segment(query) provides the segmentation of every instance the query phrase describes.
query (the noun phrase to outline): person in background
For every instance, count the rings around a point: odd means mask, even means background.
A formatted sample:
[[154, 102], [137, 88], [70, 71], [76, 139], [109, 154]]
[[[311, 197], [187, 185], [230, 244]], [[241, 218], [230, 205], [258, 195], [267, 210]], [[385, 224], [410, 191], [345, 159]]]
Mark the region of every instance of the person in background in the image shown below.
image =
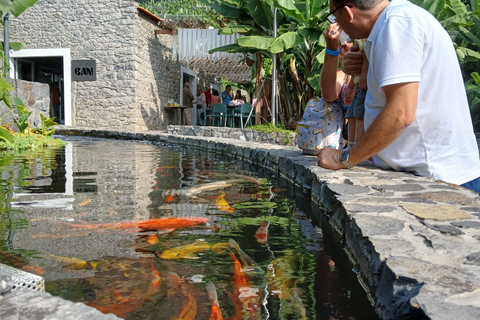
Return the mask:
[[[347, 84], [350, 82], [351, 76], [347, 75], [339, 66], [339, 62], [352, 44], [345, 41], [341, 44], [340, 35], [342, 34], [342, 30], [337, 23], [332, 23], [324, 30], [324, 35], [327, 45], [324, 63], [321, 73], [320, 82], [322, 97], [326, 102], [343, 101], [348, 88]], [[353, 92], [351, 96], [353, 97]]]
[[221, 96], [222, 100], [225, 105], [229, 105], [232, 100], [233, 97], [232, 96], [230, 93], [231, 91], [231, 85], [227, 85], [225, 91], [222, 92]]
[[[183, 91], [183, 105], [189, 108], [192, 108], [193, 106], [194, 99], [195, 99], [193, 94], [190, 89], [189, 84], [189, 82], [185, 82], [184, 84]], [[185, 120], [186, 118], [185, 124], [189, 124], [188, 123], [189, 116], [186, 116], [190, 113], [188, 112], [190, 111], [186, 112], [183, 110], [180, 112], [185, 112]]]
[[245, 103], [245, 101], [242, 96], [241, 94], [241, 90], [237, 90], [233, 101], [232, 101], [235, 106], [237, 106], [241, 105]]
[[205, 92], [204, 92], [206, 100], [206, 106], [208, 109], [210, 108], [212, 104], [211, 100], [212, 98], [211, 87], [209, 86], [207, 86]]
[[[368, 88], [365, 103], [365, 133], [356, 145], [345, 151], [325, 148], [318, 153], [318, 165], [332, 170], [350, 168], [373, 155], [373, 164], [381, 168], [405, 171], [459, 185], [478, 192], [480, 181], [480, 162], [477, 143], [473, 129], [464, 83], [454, 45], [449, 35], [437, 20], [426, 10], [405, 0], [351, 0], [347, 2], [340, 0], [330, 0], [330, 16], [354, 39], [366, 39], [365, 54], [369, 62], [367, 78]], [[364, 57], [356, 44], [344, 57], [344, 69], [347, 74], [357, 74], [361, 72]]]
[[197, 107], [198, 123], [203, 126], [205, 125], [206, 107], [206, 98], [204, 92], [203, 92], [201, 87], [197, 87], [197, 95], [196, 99]]
[[52, 101], [53, 105], [54, 115], [56, 122], [60, 122], [61, 121], [60, 116], [60, 91], [58, 86], [58, 82], [54, 82], [52, 86]]
[[[346, 113], [346, 118], [348, 122], [348, 146], [350, 147], [354, 146], [359, 139], [363, 136], [364, 132], [365, 99], [367, 92], [368, 59], [364, 59], [364, 61], [361, 74], [353, 76], [348, 85], [347, 93], [344, 98], [344, 104], [349, 106]], [[349, 100], [353, 92], [354, 94], [353, 99]], [[355, 83], [354, 79], [358, 79], [358, 83]]]
[[219, 92], [215, 89], [213, 89], [212, 92], [212, 101], [211, 99], [212, 106], [216, 103], [220, 103], [220, 99]]

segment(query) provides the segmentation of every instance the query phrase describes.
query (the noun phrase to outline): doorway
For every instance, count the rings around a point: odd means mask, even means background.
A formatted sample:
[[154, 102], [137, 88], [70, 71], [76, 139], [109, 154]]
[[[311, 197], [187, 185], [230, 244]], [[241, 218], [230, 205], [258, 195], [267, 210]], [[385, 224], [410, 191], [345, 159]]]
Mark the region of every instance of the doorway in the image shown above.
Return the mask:
[[29, 81], [44, 82], [48, 83], [52, 86], [56, 85], [58, 89], [59, 105], [58, 115], [56, 122], [70, 126], [73, 124], [72, 114], [71, 87], [70, 52], [70, 48], [64, 48], [60, 49], [26, 49], [10, 52], [10, 65], [14, 67], [10, 69], [10, 78], [15, 79], [19, 79]]
[[[183, 96], [183, 87], [185, 82], [189, 82], [190, 86], [190, 89], [196, 100], [197, 80], [197, 74], [195, 71], [188, 69], [184, 67], [181, 67], [180, 91], [180, 105], [184, 105]], [[191, 110], [191, 125], [196, 125], [197, 121], [196, 117], [197, 115], [197, 111], [196, 104], [193, 104], [193, 108]]]

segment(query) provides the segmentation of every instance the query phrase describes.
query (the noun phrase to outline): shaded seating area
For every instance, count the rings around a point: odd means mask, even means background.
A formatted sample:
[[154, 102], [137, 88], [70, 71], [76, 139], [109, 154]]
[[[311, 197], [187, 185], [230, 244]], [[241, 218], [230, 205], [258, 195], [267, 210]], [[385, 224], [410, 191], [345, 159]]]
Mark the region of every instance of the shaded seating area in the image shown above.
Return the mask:
[[238, 121], [238, 127], [241, 128], [245, 128], [244, 124], [248, 121], [247, 125], [251, 126], [252, 124], [252, 119], [256, 118], [255, 117], [255, 115], [252, 111], [252, 114], [249, 119], [249, 116], [252, 110], [252, 105], [249, 103], [245, 103], [233, 109], [233, 126], [235, 127]]
[[223, 103], [216, 103], [212, 106], [211, 113], [206, 115], [206, 120], [208, 124], [208, 119], [211, 119], [211, 125], [216, 126], [222, 126], [226, 127], [227, 125], [227, 118], [232, 116], [228, 114], [227, 110], [227, 106]]

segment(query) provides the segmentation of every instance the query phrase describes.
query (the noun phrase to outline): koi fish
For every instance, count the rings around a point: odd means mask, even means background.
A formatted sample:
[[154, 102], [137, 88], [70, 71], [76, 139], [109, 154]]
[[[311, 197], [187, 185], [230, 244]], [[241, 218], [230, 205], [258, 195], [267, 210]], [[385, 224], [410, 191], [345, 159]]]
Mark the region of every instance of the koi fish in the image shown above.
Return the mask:
[[168, 203], [172, 202], [175, 198], [173, 194], [171, 194], [169, 195], [165, 198], [166, 203], [167, 202]]
[[157, 236], [155, 235], [151, 235], [147, 238], [147, 242], [152, 245], [154, 245], [160, 242], [159, 241], [159, 240]]
[[299, 289], [295, 286], [298, 281], [298, 277], [296, 271], [300, 258], [294, 251], [289, 251], [283, 256], [279, 257], [272, 261], [271, 266], [267, 272], [267, 276], [269, 287], [273, 296], [280, 298], [280, 308], [294, 312], [293, 316], [297, 319], [307, 320], [306, 309], [301, 299], [298, 294]]
[[70, 257], [56, 256], [54, 254], [50, 254], [50, 258], [51, 258], [56, 261], [66, 265], [66, 268], [69, 269], [77, 270], [82, 269], [87, 269], [88, 265], [88, 262], [84, 260], [77, 258]]
[[261, 303], [260, 305], [261, 294], [259, 289], [252, 286], [250, 282], [244, 273], [240, 262], [232, 251], [230, 251], [230, 256], [234, 263], [234, 271], [232, 279], [233, 297], [232, 302], [236, 305], [235, 309], [238, 310], [240, 304], [243, 314], [239, 317], [238, 311], [232, 319], [250, 319], [254, 320], [262, 318], [261, 313]]
[[[95, 277], [91, 278], [88, 287], [93, 289], [95, 296], [95, 300], [85, 302], [85, 304], [96, 308], [104, 313], [112, 313], [122, 318], [126, 318], [129, 313], [139, 308], [157, 292], [161, 285], [161, 278], [160, 273], [155, 267], [150, 259], [108, 258], [94, 263], [97, 268]], [[93, 266], [93, 261], [89, 263]]]
[[180, 314], [171, 318], [171, 320], [191, 320], [195, 319], [197, 312], [197, 302], [192, 293], [182, 282], [177, 274], [172, 272], [168, 272], [167, 275], [168, 286], [173, 290], [168, 293], [173, 294], [180, 293], [186, 298], [181, 300], [186, 302], [182, 307]]
[[257, 242], [262, 244], [267, 242], [269, 235], [268, 228], [270, 224], [270, 222], [266, 223], [263, 221], [261, 221], [261, 225], [257, 230], [255, 236]]
[[249, 276], [256, 279], [256, 281], [260, 282], [264, 282], [264, 272], [253, 259], [244, 252], [236, 241], [232, 239], [229, 239], [229, 247], [237, 251], [238, 254], [243, 266], [243, 271], [249, 274]]
[[223, 243], [211, 244], [207, 242], [203, 241], [198, 241], [194, 243], [186, 245], [179, 246], [175, 248], [171, 248], [163, 251], [159, 258], [168, 259], [198, 259], [200, 258], [193, 253], [209, 250], [213, 250], [216, 253], [221, 253], [222, 249], [229, 247], [229, 243]]
[[31, 266], [25, 266], [21, 268], [22, 270], [30, 272], [37, 274], [45, 274], [45, 271], [38, 265], [33, 265]]
[[149, 288], [147, 290], [146, 297], [149, 298], [155, 294], [158, 290], [160, 288], [161, 282], [161, 275], [159, 271], [152, 265], [151, 268], [151, 280]]
[[37, 274], [43, 274], [46, 272], [38, 265], [28, 265], [28, 260], [23, 257], [18, 255], [0, 251], [0, 262], [2, 262], [12, 266], [19, 269], [29, 272]]
[[80, 203], [79, 206], [84, 206], [90, 204], [92, 201], [93, 200], [89, 198], [85, 200]]
[[231, 213], [234, 212], [235, 209], [230, 206], [228, 202], [224, 199], [225, 194], [226, 193], [222, 191], [220, 195], [216, 198], [214, 202], [216, 206], [219, 210], [224, 211]]
[[209, 320], [222, 320], [224, 319], [220, 310], [218, 300], [216, 289], [214, 284], [213, 283], [209, 283], [205, 286], [212, 304]]
[[137, 228], [143, 230], [171, 229], [184, 228], [195, 225], [205, 223], [210, 220], [209, 218], [195, 217], [184, 217], [180, 218], [174, 217], [176, 218], [163, 218], [143, 220], [133, 221], [129, 221], [113, 223], [97, 224], [84, 224], [86, 225], [64, 223], [67, 225], [76, 228], [91, 229], [132, 229]]

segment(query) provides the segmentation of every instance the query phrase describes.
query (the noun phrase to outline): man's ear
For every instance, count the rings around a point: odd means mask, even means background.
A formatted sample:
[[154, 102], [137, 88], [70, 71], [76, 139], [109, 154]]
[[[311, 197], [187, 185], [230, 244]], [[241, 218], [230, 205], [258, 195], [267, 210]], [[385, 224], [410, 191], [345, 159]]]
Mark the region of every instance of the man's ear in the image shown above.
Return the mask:
[[344, 13], [347, 17], [347, 21], [350, 23], [352, 23], [355, 16], [356, 11], [356, 7], [353, 7], [351, 8], [347, 6], [345, 6], [344, 9]]

